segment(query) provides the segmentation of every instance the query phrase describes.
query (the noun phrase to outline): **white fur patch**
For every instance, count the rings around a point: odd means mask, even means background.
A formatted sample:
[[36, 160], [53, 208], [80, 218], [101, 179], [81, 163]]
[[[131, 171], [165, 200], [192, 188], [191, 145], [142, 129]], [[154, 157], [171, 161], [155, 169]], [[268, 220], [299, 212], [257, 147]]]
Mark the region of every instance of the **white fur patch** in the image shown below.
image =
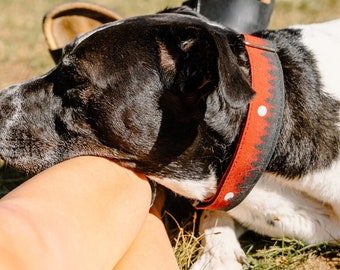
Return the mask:
[[[313, 179], [308, 176], [301, 180], [294, 180], [288, 181], [279, 176], [269, 173], [265, 173], [255, 187], [241, 204], [228, 212], [236, 219], [248, 228], [263, 234], [275, 237], [280, 237], [284, 236], [303, 240], [309, 243], [320, 243], [324, 241], [333, 241], [340, 238], [340, 220], [337, 216], [335, 207], [337, 203], [332, 204], [323, 200], [331, 193], [330, 197], [339, 194], [339, 177], [332, 178], [327, 184], [326, 174], [323, 183], [320, 180], [315, 183], [309, 182]], [[314, 193], [317, 197], [313, 197]]]
[[319, 69], [323, 85], [325, 86], [324, 90], [336, 98], [340, 100], [340, 77], [339, 73], [340, 67], [340, 55], [339, 51], [340, 45], [340, 19], [322, 23], [306, 25], [296, 25], [291, 27], [303, 30], [302, 31], [302, 42], [312, 51], [318, 62]]
[[288, 182], [289, 186], [306, 193], [309, 195], [322, 202], [330, 204], [340, 204], [340, 159], [336, 162], [334, 162], [330, 168], [327, 168], [318, 172], [314, 172], [305, 176], [302, 179], [290, 181]]
[[210, 197], [215, 194], [216, 190], [216, 186], [217, 180], [215, 174], [211, 172], [211, 175], [206, 179], [197, 180], [187, 179], [180, 179], [162, 178], [158, 178], [151, 176], [149, 178], [177, 193], [185, 197], [201, 201]]

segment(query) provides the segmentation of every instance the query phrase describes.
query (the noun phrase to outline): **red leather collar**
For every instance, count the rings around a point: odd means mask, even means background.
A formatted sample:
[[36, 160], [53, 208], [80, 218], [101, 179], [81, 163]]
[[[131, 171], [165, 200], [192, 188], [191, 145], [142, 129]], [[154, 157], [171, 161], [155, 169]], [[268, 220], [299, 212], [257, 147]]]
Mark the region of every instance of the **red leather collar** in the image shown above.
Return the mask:
[[215, 210], [219, 209], [228, 210], [238, 205], [249, 193], [257, 182], [268, 165], [278, 139], [279, 132], [281, 128], [284, 104], [284, 88], [282, 67], [274, 46], [270, 41], [253, 36], [244, 34], [244, 42], [249, 57], [251, 72], [252, 87], [256, 93], [254, 98], [249, 105], [248, 113], [239, 142], [231, 163], [224, 174], [217, 188], [217, 193], [212, 197], [194, 206], [198, 209], [204, 209]]

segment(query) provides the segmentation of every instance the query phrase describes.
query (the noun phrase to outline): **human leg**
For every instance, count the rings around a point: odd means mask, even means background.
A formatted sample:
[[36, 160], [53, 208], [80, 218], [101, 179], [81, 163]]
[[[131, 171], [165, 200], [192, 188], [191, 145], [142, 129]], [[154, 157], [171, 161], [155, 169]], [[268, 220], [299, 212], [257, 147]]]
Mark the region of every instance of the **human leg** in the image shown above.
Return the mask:
[[[97, 157], [80, 157], [59, 164], [37, 175], [23, 184], [0, 200], [0, 249], [2, 254], [6, 254], [6, 260], [12, 257], [13, 269], [57, 269], [112, 269], [124, 255], [140, 233], [147, 219], [151, 197], [150, 185], [143, 176], [137, 175], [131, 171], [121, 167], [109, 160]], [[18, 262], [22, 265], [15, 267]]]

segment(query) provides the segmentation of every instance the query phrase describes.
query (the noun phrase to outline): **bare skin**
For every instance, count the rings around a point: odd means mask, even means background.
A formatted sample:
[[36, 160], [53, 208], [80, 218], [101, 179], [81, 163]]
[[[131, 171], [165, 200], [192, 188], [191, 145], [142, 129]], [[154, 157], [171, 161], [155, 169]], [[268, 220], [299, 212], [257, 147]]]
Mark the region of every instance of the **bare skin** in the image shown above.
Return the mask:
[[83, 269], [120, 269], [158, 269], [179, 269], [163, 224], [158, 216], [156, 207], [149, 212], [149, 207], [151, 199], [151, 188], [146, 178], [122, 167], [107, 159], [96, 157], [81, 157], [72, 159], [52, 167], [30, 179], [0, 200], [0, 261], [1, 269], [9, 270], [16, 269], [29, 270], [52, 269]]

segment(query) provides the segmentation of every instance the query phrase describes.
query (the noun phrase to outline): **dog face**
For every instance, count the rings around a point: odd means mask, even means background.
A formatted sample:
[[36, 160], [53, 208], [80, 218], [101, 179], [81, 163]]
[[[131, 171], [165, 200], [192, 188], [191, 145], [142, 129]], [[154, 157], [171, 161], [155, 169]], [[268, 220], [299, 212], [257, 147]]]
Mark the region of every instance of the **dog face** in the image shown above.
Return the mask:
[[31, 173], [36, 173], [63, 160], [80, 155], [98, 155], [113, 159], [122, 165], [139, 171], [157, 179], [164, 178], [173, 179], [179, 183], [185, 178], [195, 182], [206, 181], [217, 175], [222, 151], [224, 156], [228, 147], [232, 147], [232, 143], [237, 135], [248, 104], [254, 94], [245, 76], [237, 65], [235, 56], [228, 45], [228, 31], [191, 16], [175, 14], [160, 14], [133, 18], [105, 25], [81, 37], [65, 48], [62, 60], [55, 68], [45, 75], [36, 79], [4, 89], [0, 93], [0, 156], [11, 165]]

